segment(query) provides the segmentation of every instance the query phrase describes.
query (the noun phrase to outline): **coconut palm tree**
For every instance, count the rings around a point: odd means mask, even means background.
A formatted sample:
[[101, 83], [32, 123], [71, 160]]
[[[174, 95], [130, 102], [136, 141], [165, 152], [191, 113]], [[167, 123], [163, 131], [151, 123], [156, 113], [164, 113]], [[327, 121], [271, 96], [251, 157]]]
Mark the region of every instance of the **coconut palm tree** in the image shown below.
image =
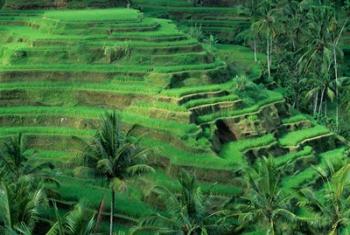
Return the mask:
[[47, 235], [90, 235], [95, 234], [96, 217], [95, 213], [92, 212], [86, 209], [82, 203], [78, 203], [73, 209], [63, 216], [59, 215], [56, 205], [54, 205], [56, 220], [57, 220], [52, 226], [46, 234]]
[[24, 146], [22, 133], [17, 136], [12, 138], [7, 142], [4, 143], [4, 150], [0, 152], [0, 177], [7, 179], [11, 182], [23, 176], [29, 176], [35, 178], [41, 178], [46, 179], [52, 181], [56, 181], [48, 176], [50, 175], [45, 173], [45, 170], [55, 168], [52, 164], [47, 162], [43, 163], [36, 163], [33, 159], [34, 152]]
[[339, 26], [340, 24], [334, 18], [331, 29], [332, 41], [332, 45], [333, 63], [335, 80], [337, 85], [336, 86], [336, 92], [335, 90], [336, 96], [336, 125], [337, 131], [339, 128], [339, 89], [338, 89], [340, 82], [339, 82], [338, 61], [338, 56], [342, 57], [343, 53], [342, 48], [339, 47], [339, 42], [343, 34], [344, 30], [347, 25], [348, 21], [348, 19], [345, 20], [341, 26]]
[[45, 193], [42, 186], [41, 186], [40, 182], [35, 182], [38, 183], [37, 188], [33, 188], [32, 178], [26, 176], [22, 176], [13, 183], [6, 183], [5, 181], [1, 181], [0, 186], [0, 234], [31, 234], [34, 228], [40, 217], [40, 209], [47, 206], [47, 202]]
[[347, 189], [350, 184], [350, 164], [346, 164], [336, 171], [332, 164], [328, 163], [328, 166], [326, 170], [320, 169], [316, 169], [323, 181], [324, 185], [322, 192], [323, 196], [321, 197], [308, 187], [300, 190], [301, 197], [298, 202], [300, 206], [306, 208], [311, 212], [312, 218], [308, 219], [309, 226], [315, 233], [324, 234], [332, 234], [330, 235], [340, 234], [343, 229], [350, 225], [350, 201], [348, 191]]
[[313, 99], [311, 98], [317, 99], [314, 101], [314, 105], [313, 112], [314, 116], [318, 116], [323, 115], [323, 109], [325, 115], [327, 111], [325, 106], [324, 108], [324, 104], [327, 104], [326, 98], [328, 98], [332, 103], [335, 99], [336, 85], [336, 81], [331, 79], [328, 75], [322, 79], [307, 79], [310, 84], [311, 81], [313, 85], [313, 88], [309, 90], [306, 94], [306, 99], [311, 100]]
[[265, 158], [265, 157], [256, 163], [258, 164], [254, 168], [246, 169], [244, 174], [246, 178], [247, 185], [242, 196], [238, 199], [232, 201], [236, 202], [232, 206], [233, 216], [237, 217], [240, 226], [235, 230], [239, 231], [246, 228], [252, 228], [251, 224], [254, 224], [254, 229], [262, 230], [267, 229], [269, 234], [286, 234], [286, 231], [280, 231], [284, 229], [283, 221], [289, 221], [289, 227], [292, 228], [292, 223], [297, 217], [292, 211], [291, 194], [281, 188], [281, 182], [283, 174], [283, 169], [276, 166], [272, 158]]
[[257, 54], [257, 48], [258, 32], [256, 32], [254, 27], [253, 26], [255, 22], [259, 19], [260, 15], [259, 16], [258, 5], [257, 0], [252, 0], [247, 3], [247, 7], [249, 11], [250, 25], [250, 27], [246, 29], [241, 31], [236, 37], [238, 40], [242, 40], [246, 43], [252, 43], [254, 55], [254, 61], [256, 62], [258, 61]]
[[[306, 17], [308, 24], [304, 33], [305, 39], [305, 43], [304, 52], [300, 58], [298, 63], [303, 70], [304, 74], [308, 74], [329, 84], [333, 84], [336, 104], [336, 127], [338, 130], [339, 124], [339, 88], [340, 82], [338, 68], [338, 61], [341, 56], [342, 58], [342, 50], [339, 46], [339, 42], [347, 23], [347, 20], [341, 23], [336, 19], [336, 15], [332, 7], [322, 5], [320, 6], [316, 6], [310, 7], [309, 12]], [[324, 91], [328, 89], [324, 85], [322, 89], [315, 88], [319, 92], [314, 92], [314, 107], [322, 106]], [[332, 72], [331, 68], [334, 68], [334, 72]], [[333, 82], [328, 80], [336, 80]]]
[[271, 79], [272, 54], [274, 46], [274, 39], [280, 31], [281, 27], [279, 27], [279, 23], [275, 16], [275, 13], [276, 9], [274, 9], [275, 4], [274, 1], [269, 0], [265, 0], [260, 2], [258, 6], [260, 10], [261, 14], [261, 17], [254, 22], [251, 27], [253, 32], [261, 35], [265, 38], [266, 42], [266, 54], [267, 66], [268, 78]]
[[299, 1], [293, 0], [283, 0], [285, 1], [279, 1], [278, 9], [279, 7], [278, 16], [279, 20], [287, 30], [283, 31], [285, 35], [288, 40], [284, 40], [282, 45], [288, 46], [292, 52], [297, 52], [300, 46], [302, 38], [303, 30], [306, 27], [304, 17], [304, 13]]
[[[330, 38], [327, 29], [328, 23], [330, 22], [332, 15], [329, 14], [329, 11], [319, 10], [319, 8], [315, 8], [316, 10], [313, 8], [308, 14], [308, 27], [304, 34], [305, 38], [305, 43], [304, 52], [300, 58], [298, 64], [303, 74], [307, 74], [311, 77], [316, 80], [325, 80], [325, 77], [329, 77], [329, 73], [331, 64], [331, 48], [329, 43]], [[321, 88], [314, 95], [314, 115], [316, 111], [319, 103], [319, 99]], [[322, 22], [320, 23], [315, 20], [321, 18]]]
[[133, 234], [142, 231], [160, 234], [184, 234], [188, 235], [211, 234], [223, 234], [229, 227], [226, 219], [227, 211], [222, 209], [217, 209], [215, 201], [209, 196], [203, 194], [200, 187], [197, 185], [195, 177], [187, 172], [182, 172], [179, 179], [181, 190], [178, 194], [170, 191], [166, 188], [157, 186], [151, 191], [157, 194], [161, 200], [164, 202], [166, 210], [164, 213], [157, 213], [140, 220], [139, 225], [133, 229]]
[[111, 190], [111, 201], [110, 224], [110, 234], [112, 235], [113, 231], [113, 220], [115, 204], [115, 190], [123, 190], [127, 178], [144, 173], [153, 171], [153, 168], [148, 165], [145, 161], [150, 150], [139, 147], [136, 141], [132, 140], [131, 134], [132, 128], [127, 132], [123, 132], [119, 116], [114, 112], [111, 113], [106, 113], [102, 119], [101, 126], [94, 137], [90, 141], [86, 143], [83, 153], [84, 165], [94, 170], [97, 175], [102, 175], [110, 182]]

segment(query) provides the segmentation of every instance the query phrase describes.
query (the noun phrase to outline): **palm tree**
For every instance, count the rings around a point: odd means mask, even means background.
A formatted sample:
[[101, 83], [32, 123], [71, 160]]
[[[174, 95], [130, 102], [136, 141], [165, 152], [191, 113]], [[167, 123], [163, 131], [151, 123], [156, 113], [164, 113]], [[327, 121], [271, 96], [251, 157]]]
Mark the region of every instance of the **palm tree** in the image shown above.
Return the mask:
[[121, 128], [122, 128], [119, 116], [114, 112], [110, 113], [106, 113], [102, 120], [101, 126], [94, 137], [87, 143], [83, 153], [84, 165], [94, 170], [96, 174], [104, 176], [110, 183], [111, 187], [111, 202], [110, 225], [110, 234], [112, 235], [113, 231], [113, 220], [115, 204], [115, 189], [122, 190], [125, 185], [125, 180], [126, 178], [144, 173], [153, 171], [153, 168], [146, 164], [145, 161], [149, 151], [138, 146], [137, 141], [134, 141], [131, 137], [131, 131], [135, 128], [131, 128], [128, 132], [124, 133]]
[[339, 54], [342, 55], [342, 50], [339, 46], [339, 42], [346, 26], [348, 22], [348, 19], [346, 19], [342, 26], [341, 26], [339, 31], [338, 29], [339, 27], [337, 21], [334, 20], [331, 28], [332, 40], [333, 41], [332, 46], [334, 69], [335, 80], [337, 85], [336, 86], [336, 125], [337, 131], [339, 128], [339, 89], [338, 89], [340, 82], [339, 84], [338, 64], [338, 59], [337, 59]]
[[45, 179], [49, 181], [56, 181], [47, 175], [44, 170], [49, 169], [53, 169], [54, 167], [51, 163], [47, 162], [43, 163], [37, 163], [30, 159], [33, 159], [33, 151], [32, 151], [24, 146], [22, 133], [17, 136], [12, 138], [4, 144], [4, 150], [0, 152], [0, 177], [2, 177], [9, 180], [10, 182], [19, 178], [22, 176], [28, 176], [38, 179]]
[[31, 234], [34, 228], [36, 223], [39, 219], [40, 215], [40, 209], [47, 206], [46, 196], [44, 192], [43, 188], [39, 182], [35, 190], [33, 187], [33, 182], [29, 182], [33, 179], [23, 176], [12, 183], [6, 183], [5, 181], [1, 181], [0, 186], [0, 234]]
[[300, 191], [301, 198], [298, 203], [303, 207], [308, 208], [312, 217], [308, 219], [309, 226], [318, 233], [323, 234], [329, 234], [333, 235], [338, 234], [345, 228], [350, 225], [350, 200], [349, 200], [347, 188], [350, 184], [349, 178], [350, 174], [350, 164], [347, 164], [336, 171], [333, 169], [335, 168], [332, 164], [328, 163], [328, 170], [316, 169], [324, 183], [324, 188], [322, 191], [323, 195], [322, 197], [309, 188], [305, 188]]
[[163, 187], [157, 186], [153, 190], [165, 204], [166, 212], [155, 214], [140, 220], [139, 225], [133, 229], [133, 233], [144, 231], [160, 234], [185, 234], [189, 235], [210, 234], [223, 234], [229, 227], [226, 219], [227, 211], [215, 208], [217, 203], [208, 196], [202, 194], [201, 188], [197, 186], [195, 177], [186, 172], [182, 172], [179, 181], [181, 186], [181, 190], [179, 194], [174, 193]]
[[287, 40], [286, 44], [291, 44], [292, 51], [295, 52], [297, 51], [299, 42], [301, 38], [302, 30], [304, 22], [303, 23], [302, 11], [299, 2], [294, 0], [283, 0], [285, 1], [280, 1], [279, 5], [281, 10], [278, 15], [279, 19], [287, 30], [285, 32], [286, 35], [289, 40]]
[[259, 17], [259, 13], [257, 5], [258, 5], [256, 0], [251, 0], [248, 4], [249, 15], [250, 21], [250, 27], [247, 29], [242, 31], [236, 36], [238, 39], [242, 39], [246, 42], [251, 42], [251, 40], [253, 44], [254, 60], [256, 63], [258, 59], [257, 56], [257, 40], [258, 34], [255, 30], [253, 26], [256, 21], [257, 21]]
[[49, 231], [45, 235], [88, 235], [95, 234], [96, 216], [95, 214], [88, 210], [80, 203], [75, 206], [74, 209], [69, 212], [63, 216], [59, 215], [56, 205], [54, 205], [55, 212], [57, 221], [53, 224]]
[[[338, 57], [342, 55], [342, 51], [339, 46], [339, 42], [342, 35], [347, 24], [347, 20], [340, 26], [339, 22], [336, 19], [334, 9], [326, 6], [313, 6], [307, 16], [308, 26], [305, 32], [306, 39], [305, 44], [304, 53], [301, 57], [298, 63], [303, 68], [304, 73], [308, 73], [317, 78], [325, 81], [329, 84], [333, 84], [336, 103], [336, 128], [338, 131], [339, 125], [339, 88], [340, 82], [338, 68]], [[314, 107], [322, 106], [324, 90], [325, 92], [327, 90], [327, 86], [323, 86], [319, 91], [314, 93]], [[331, 71], [332, 65], [334, 69], [334, 75]], [[334, 78], [335, 82], [329, 81], [333, 79]], [[317, 108], [313, 109], [317, 111]]]
[[[327, 76], [322, 79], [314, 80], [312, 79], [308, 79], [308, 83], [313, 82], [313, 88], [309, 90], [306, 94], [306, 99], [310, 100], [315, 97], [313, 113], [315, 117], [317, 113], [318, 118], [322, 113], [324, 108], [324, 114], [326, 114], [326, 106], [325, 108], [323, 104], [327, 104], [328, 103], [324, 101], [327, 97], [332, 103], [335, 99], [336, 87], [335, 80], [330, 80], [332, 79], [328, 76]], [[318, 100], [319, 97], [319, 102]]]
[[273, 1], [267, 0], [265, 0], [260, 2], [259, 7], [262, 16], [252, 24], [252, 30], [254, 33], [262, 35], [266, 40], [266, 54], [267, 66], [268, 78], [271, 79], [272, 54], [274, 45], [274, 38], [276, 37], [280, 30], [279, 23], [276, 18], [274, 14], [275, 14], [276, 9], [274, 9], [274, 5]]
[[[284, 234], [287, 233], [280, 230], [285, 229], [279, 226], [283, 225], [283, 219], [292, 222], [297, 218], [291, 210], [291, 202], [292, 196], [281, 188], [281, 181], [283, 174], [283, 169], [276, 166], [272, 158], [265, 158], [260, 160], [254, 168], [246, 169], [244, 175], [248, 178], [246, 179], [247, 185], [243, 193], [242, 197], [236, 200], [233, 206], [233, 216], [236, 216], [240, 225], [237, 229], [237, 231], [250, 227], [253, 223], [256, 230], [268, 228], [268, 234]], [[292, 228], [291, 224], [288, 225]]]
[[[304, 52], [299, 59], [298, 64], [300, 66], [302, 73], [316, 80], [327, 80], [327, 77], [330, 77], [330, 72], [332, 57], [331, 40], [330, 42], [329, 26], [333, 18], [333, 14], [331, 13], [330, 8], [320, 7], [314, 7], [309, 10], [307, 15], [307, 19], [308, 25], [307, 29], [304, 34], [305, 38], [305, 47], [303, 48]], [[321, 104], [323, 100], [319, 99], [321, 89], [314, 94], [314, 115], [320, 102]]]

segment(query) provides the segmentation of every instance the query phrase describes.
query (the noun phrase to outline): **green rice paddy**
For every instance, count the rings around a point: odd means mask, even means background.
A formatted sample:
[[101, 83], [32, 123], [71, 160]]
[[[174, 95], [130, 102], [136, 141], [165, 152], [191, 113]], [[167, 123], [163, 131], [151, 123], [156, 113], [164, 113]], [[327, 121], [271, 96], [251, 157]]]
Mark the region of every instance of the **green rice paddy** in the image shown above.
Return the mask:
[[[148, 10], [146, 14], [134, 9], [45, 10], [37, 11], [0, 11], [0, 52], [3, 59], [0, 64], [0, 137], [4, 139], [23, 132], [27, 144], [37, 151], [37, 161], [54, 161], [59, 166], [71, 166], [60, 168], [58, 178], [62, 185], [59, 189], [62, 196], [62, 204], [71, 204], [80, 200], [87, 200], [92, 209], [97, 209], [99, 203], [104, 197], [109, 207], [108, 186], [88, 177], [82, 178], [73, 177], [74, 169], [74, 160], [79, 154], [78, 144], [73, 141], [75, 137], [88, 138], [94, 135], [98, 119], [107, 111], [116, 110], [126, 128], [137, 124], [137, 135], [143, 135], [140, 144], [153, 150], [152, 163], [157, 171], [144, 177], [148, 180], [178, 192], [179, 185], [174, 179], [179, 169], [186, 168], [197, 174], [204, 193], [211, 192], [215, 195], [228, 198], [239, 193], [241, 189], [234, 180], [233, 170], [252, 166], [258, 159], [251, 159], [251, 154], [258, 153], [255, 157], [272, 156], [278, 166], [309, 157], [319, 163], [315, 167], [324, 167], [326, 160], [338, 160], [344, 157], [344, 143], [339, 143], [335, 146], [329, 145], [326, 151], [315, 148], [313, 143], [326, 138], [337, 138], [328, 128], [317, 124], [307, 115], [291, 113], [285, 110], [285, 100], [282, 94], [256, 85], [257, 89], [240, 91], [235, 88], [233, 79], [237, 75], [245, 75], [252, 84], [262, 73], [254, 60], [253, 53], [247, 48], [230, 44], [221, 45], [211, 51], [194, 38], [180, 30], [173, 21], [149, 17], [166, 7], [169, 15], [181, 12], [180, 22], [186, 14], [195, 14], [194, 18], [208, 14], [204, 21], [196, 20], [205, 26], [208, 34], [237, 22], [238, 27], [243, 27], [246, 20], [245, 12], [238, 8], [192, 8], [187, 1], [175, 1], [168, 7], [169, 0], [136, 0], [134, 4]], [[161, 210], [142, 198], [140, 183], [142, 179], [136, 179], [130, 183], [130, 193], [117, 193], [118, 208], [116, 212], [116, 218], [133, 218], [133, 223], [118, 222], [127, 230], [138, 218]], [[286, 177], [283, 182], [284, 187], [291, 188], [304, 184], [312, 184], [317, 177], [312, 165]], [[214, 145], [213, 140], [227, 131], [222, 123], [231, 131], [244, 130], [245, 135], [238, 135]], [[288, 131], [281, 127], [300, 122], [310, 123], [310, 127]], [[227, 21], [212, 18], [215, 11], [217, 15], [230, 16]], [[229, 65], [236, 65], [236, 72], [228, 71]], [[230, 177], [219, 175], [228, 173]]]

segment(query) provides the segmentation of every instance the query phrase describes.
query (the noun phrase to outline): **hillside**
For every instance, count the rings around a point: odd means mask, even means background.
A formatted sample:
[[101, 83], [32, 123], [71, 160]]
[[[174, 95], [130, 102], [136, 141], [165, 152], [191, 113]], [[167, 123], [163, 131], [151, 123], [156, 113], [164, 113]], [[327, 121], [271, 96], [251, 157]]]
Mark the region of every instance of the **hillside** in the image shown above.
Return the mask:
[[[163, 205], [154, 195], [145, 193], [145, 189], [154, 184], [166, 187], [175, 194], [182, 191], [177, 179], [184, 168], [196, 176], [200, 187], [204, 194], [214, 197], [217, 203], [240, 197], [245, 189], [240, 179], [242, 169], [254, 168], [264, 156], [271, 157], [277, 166], [289, 166], [283, 175], [281, 187], [285, 192], [306, 187], [312, 188], [323, 201], [327, 185], [315, 168], [325, 172], [326, 176], [333, 177], [328, 168], [331, 162], [338, 169], [348, 160], [347, 141], [309, 115], [293, 109], [278, 86], [266, 86], [259, 81], [263, 72], [254, 59], [253, 52], [247, 47], [227, 43], [237, 42], [234, 37], [248, 27], [249, 19], [242, 7], [221, 8], [191, 7], [187, 1], [176, 1], [176, 6], [168, 6], [169, 1], [146, 1], [136, 0], [131, 3], [136, 9], [121, 8], [70, 10], [0, 10], [1, 45], [0, 82], [0, 141], [5, 142], [19, 133], [23, 134], [24, 143], [33, 153], [31, 160], [34, 164], [49, 162], [56, 166], [53, 175], [60, 183], [59, 187], [49, 184], [49, 188], [57, 190], [61, 198], [51, 197], [62, 213], [78, 202], [84, 200], [90, 210], [97, 211], [104, 198], [104, 211], [101, 228], [104, 234], [108, 234], [108, 216], [111, 200], [109, 185], [100, 178], [83, 171], [78, 157], [83, 149], [82, 140], [91, 140], [100, 124], [101, 115], [114, 110], [120, 115], [124, 130], [132, 130], [132, 135], [140, 138], [140, 146], [151, 149], [152, 153], [148, 162], [156, 171], [127, 180], [127, 191], [116, 192], [115, 231], [130, 232], [140, 219], [154, 213], [166, 213]], [[199, 24], [206, 35], [214, 34], [222, 44], [211, 45], [201, 42], [181, 29]], [[311, 207], [303, 208], [294, 211], [298, 217], [319, 216], [320, 212]], [[267, 228], [253, 227], [240, 230], [238, 234], [269, 233]], [[344, 44], [345, 62], [349, 60], [348, 33]], [[54, 219], [55, 212], [50, 208], [43, 212], [48, 219]], [[235, 217], [230, 223], [236, 226], [241, 222]], [[43, 233], [36, 227], [37, 234]]]
[[169, 18], [177, 22], [180, 26], [191, 27], [203, 32], [206, 35], [214, 35], [220, 42], [224, 43], [237, 42], [242, 41], [235, 37], [249, 27], [250, 20], [249, 13], [243, 4], [236, 4], [230, 7], [224, 6], [195, 6], [189, 1], [184, 0], [176, 1], [150, 0], [132, 0], [132, 6], [142, 11], [151, 16], [165, 18]]

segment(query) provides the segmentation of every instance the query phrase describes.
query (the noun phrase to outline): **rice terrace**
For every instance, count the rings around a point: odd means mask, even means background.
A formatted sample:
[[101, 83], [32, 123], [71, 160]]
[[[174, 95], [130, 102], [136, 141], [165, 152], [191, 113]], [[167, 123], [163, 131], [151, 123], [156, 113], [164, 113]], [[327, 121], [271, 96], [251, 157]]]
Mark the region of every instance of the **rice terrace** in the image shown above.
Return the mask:
[[159, 234], [178, 235], [271, 235], [313, 234], [344, 235], [350, 233], [350, 0], [46, 0], [0, 0], [0, 235], [143, 235]]

